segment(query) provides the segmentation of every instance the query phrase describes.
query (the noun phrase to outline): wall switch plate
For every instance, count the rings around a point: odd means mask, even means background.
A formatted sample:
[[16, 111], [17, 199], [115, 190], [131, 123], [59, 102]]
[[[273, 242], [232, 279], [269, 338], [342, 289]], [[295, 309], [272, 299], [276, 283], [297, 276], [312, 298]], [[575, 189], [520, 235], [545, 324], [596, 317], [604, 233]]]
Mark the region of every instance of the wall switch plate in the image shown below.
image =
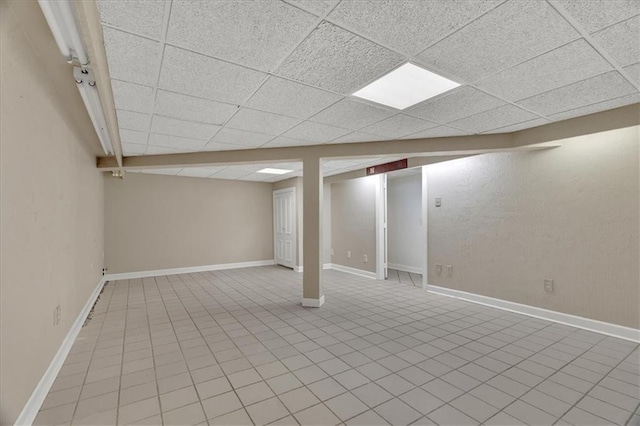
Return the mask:
[[453, 266], [451, 265], [446, 265], [447, 274], [448, 276], [452, 276], [453, 274]]
[[363, 256], [363, 260], [365, 264], [366, 263], [368, 262], [368, 257], [365, 253]]
[[61, 306], [59, 305], [54, 308], [53, 317], [53, 325], [55, 326], [59, 324], [61, 319]]
[[437, 264], [436, 267], [436, 272], [437, 276], [441, 276], [442, 274], [442, 266], [441, 264]]
[[435, 207], [441, 207], [442, 203], [442, 199], [438, 197], [439, 198], [435, 198]]
[[551, 279], [544, 279], [544, 291], [547, 293], [553, 293], [553, 280]]
[[347, 252], [347, 258], [351, 258], [351, 252], [349, 249]]

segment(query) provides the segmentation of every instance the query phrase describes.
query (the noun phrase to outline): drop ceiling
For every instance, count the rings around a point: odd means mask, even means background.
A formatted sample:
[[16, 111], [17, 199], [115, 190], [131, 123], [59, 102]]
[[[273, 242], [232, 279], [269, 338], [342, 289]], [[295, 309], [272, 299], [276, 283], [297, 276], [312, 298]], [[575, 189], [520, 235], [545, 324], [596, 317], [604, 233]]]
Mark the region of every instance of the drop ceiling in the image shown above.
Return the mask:
[[[98, 1], [121, 139], [125, 155], [139, 155], [386, 140], [510, 132], [640, 102], [640, 2], [633, 0], [506, 0], [450, 1], [384, 0], [138, 1]], [[460, 83], [460, 87], [402, 111], [358, 99], [350, 94], [408, 61]], [[269, 181], [281, 180], [290, 176], [256, 175], [249, 165], [184, 169], [154, 170], [171, 174]], [[365, 160], [342, 160], [333, 164], [346, 165], [340, 172], [363, 167]], [[325, 173], [332, 173], [331, 162], [327, 162]], [[366, 160], [386, 162], [390, 157]]]

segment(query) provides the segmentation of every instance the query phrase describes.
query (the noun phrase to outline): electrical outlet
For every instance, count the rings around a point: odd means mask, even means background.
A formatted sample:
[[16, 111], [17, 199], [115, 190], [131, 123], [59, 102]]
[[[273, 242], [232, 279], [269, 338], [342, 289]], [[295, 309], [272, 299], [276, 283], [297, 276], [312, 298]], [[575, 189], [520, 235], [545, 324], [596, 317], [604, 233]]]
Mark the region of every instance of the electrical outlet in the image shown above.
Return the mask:
[[436, 264], [436, 272], [437, 276], [441, 276], [442, 274], [442, 265], [440, 264]]
[[368, 262], [368, 257], [365, 253], [363, 256], [363, 260], [365, 264], [366, 263]]
[[351, 252], [349, 249], [347, 252], [347, 258], [351, 258]]
[[451, 277], [453, 274], [453, 266], [451, 265], [446, 265], [446, 267], [447, 275]]
[[441, 207], [442, 203], [442, 199], [438, 197], [439, 198], [435, 198], [435, 207]]
[[547, 293], [553, 293], [553, 280], [551, 279], [544, 279], [544, 291]]

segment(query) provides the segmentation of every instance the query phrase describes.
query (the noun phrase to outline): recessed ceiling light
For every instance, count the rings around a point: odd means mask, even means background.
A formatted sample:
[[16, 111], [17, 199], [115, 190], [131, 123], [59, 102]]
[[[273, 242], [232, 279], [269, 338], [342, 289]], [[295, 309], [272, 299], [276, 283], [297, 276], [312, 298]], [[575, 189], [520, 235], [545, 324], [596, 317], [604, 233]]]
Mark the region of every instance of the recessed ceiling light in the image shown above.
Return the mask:
[[406, 63], [354, 93], [354, 96], [402, 110], [430, 98], [460, 86], [460, 84], [426, 70], [410, 63]]
[[281, 169], [269, 168], [265, 168], [258, 171], [256, 172], [258, 173], [273, 174], [280, 175], [292, 172], [292, 170]]

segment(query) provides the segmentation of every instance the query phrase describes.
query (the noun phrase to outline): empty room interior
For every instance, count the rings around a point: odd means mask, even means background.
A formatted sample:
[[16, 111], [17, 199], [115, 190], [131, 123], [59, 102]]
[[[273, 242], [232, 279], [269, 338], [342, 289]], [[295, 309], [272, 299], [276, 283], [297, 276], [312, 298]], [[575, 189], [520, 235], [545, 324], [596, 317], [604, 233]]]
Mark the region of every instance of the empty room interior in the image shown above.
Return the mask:
[[0, 0], [0, 265], [0, 425], [640, 425], [640, 3], [636, 0], [215, 0]]

